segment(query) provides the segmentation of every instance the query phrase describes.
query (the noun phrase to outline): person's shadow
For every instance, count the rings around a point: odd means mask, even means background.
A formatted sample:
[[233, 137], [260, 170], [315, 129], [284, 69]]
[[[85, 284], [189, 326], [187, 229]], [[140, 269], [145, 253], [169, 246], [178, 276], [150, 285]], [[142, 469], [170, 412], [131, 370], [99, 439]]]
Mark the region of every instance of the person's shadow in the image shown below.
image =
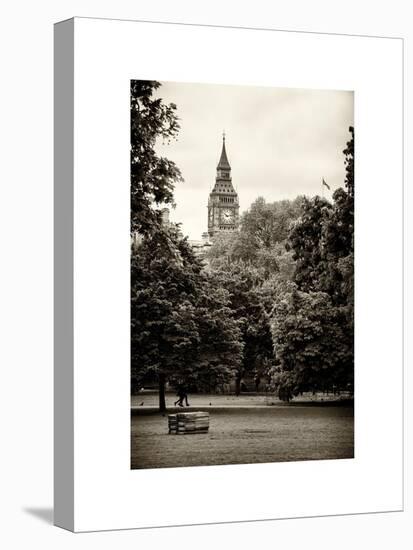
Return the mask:
[[37, 518], [40, 520], [49, 524], [53, 524], [53, 508], [41, 508], [31, 507], [29, 508], [24, 508], [24, 512]]

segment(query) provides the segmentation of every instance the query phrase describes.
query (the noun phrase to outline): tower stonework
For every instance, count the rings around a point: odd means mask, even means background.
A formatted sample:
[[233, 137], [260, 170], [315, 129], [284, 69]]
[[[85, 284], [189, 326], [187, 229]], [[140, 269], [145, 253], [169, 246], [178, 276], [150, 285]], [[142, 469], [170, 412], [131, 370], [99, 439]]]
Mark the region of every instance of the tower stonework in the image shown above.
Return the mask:
[[237, 231], [239, 226], [239, 200], [238, 195], [232, 184], [231, 171], [231, 167], [228, 160], [225, 145], [225, 135], [224, 133], [221, 156], [217, 168], [216, 178], [214, 187], [209, 195], [208, 206], [208, 235], [211, 238], [218, 233], [224, 233], [232, 231]]

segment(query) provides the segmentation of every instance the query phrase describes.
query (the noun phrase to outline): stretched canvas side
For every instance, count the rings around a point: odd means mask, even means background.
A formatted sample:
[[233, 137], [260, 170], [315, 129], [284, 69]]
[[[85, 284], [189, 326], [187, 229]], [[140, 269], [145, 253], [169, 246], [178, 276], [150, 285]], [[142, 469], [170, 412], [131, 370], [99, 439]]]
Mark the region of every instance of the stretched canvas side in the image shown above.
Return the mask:
[[74, 21], [72, 19], [55, 25], [54, 32], [54, 260], [54, 524], [70, 530], [74, 530], [74, 420], [73, 393], [74, 387], [73, 364], [73, 217], [73, 173], [74, 97]]

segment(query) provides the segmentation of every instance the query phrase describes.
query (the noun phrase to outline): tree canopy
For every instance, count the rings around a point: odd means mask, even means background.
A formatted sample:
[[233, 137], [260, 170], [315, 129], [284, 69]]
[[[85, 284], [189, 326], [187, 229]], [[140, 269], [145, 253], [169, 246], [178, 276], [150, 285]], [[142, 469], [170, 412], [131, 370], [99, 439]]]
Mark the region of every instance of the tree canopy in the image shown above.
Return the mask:
[[154, 93], [160, 86], [160, 82], [152, 81], [132, 80], [130, 92], [130, 115], [131, 151], [130, 155], [131, 177], [131, 232], [146, 235], [161, 226], [161, 211], [155, 207], [161, 204], [174, 204], [174, 185], [183, 180], [179, 168], [171, 161], [156, 154], [155, 145], [157, 138], [169, 141], [178, 137], [179, 125], [175, 103], [165, 104], [161, 98], [153, 98]]
[[[136, 384], [143, 383], [146, 377], [155, 377], [160, 383], [160, 409], [165, 410], [164, 390], [166, 382], [175, 385], [183, 384], [203, 389], [213, 390], [232, 379], [239, 367], [242, 356], [242, 345], [240, 322], [233, 316], [230, 306], [230, 294], [224, 287], [216, 285], [213, 276], [202, 271], [202, 263], [195, 255], [187, 240], [181, 238], [175, 226], [167, 230], [169, 238], [166, 244], [163, 232], [155, 233], [135, 248], [131, 263], [133, 284], [131, 302], [131, 334], [132, 376]], [[176, 246], [171, 253], [170, 241]]]

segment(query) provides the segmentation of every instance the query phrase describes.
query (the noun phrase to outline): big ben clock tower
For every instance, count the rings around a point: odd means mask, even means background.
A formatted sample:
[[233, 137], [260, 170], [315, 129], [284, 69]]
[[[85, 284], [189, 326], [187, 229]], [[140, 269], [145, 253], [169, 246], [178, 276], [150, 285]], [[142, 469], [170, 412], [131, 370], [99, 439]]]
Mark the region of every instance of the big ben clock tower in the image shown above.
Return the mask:
[[209, 196], [208, 205], [208, 235], [211, 238], [218, 233], [223, 233], [238, 230], [239, 224], [239, 204], [238, 195], [232, 184], [231, 169], [227, 156], [225, 145], [225, 134], [224, 132], [221, 156], [217, 168], [215, 184]]

